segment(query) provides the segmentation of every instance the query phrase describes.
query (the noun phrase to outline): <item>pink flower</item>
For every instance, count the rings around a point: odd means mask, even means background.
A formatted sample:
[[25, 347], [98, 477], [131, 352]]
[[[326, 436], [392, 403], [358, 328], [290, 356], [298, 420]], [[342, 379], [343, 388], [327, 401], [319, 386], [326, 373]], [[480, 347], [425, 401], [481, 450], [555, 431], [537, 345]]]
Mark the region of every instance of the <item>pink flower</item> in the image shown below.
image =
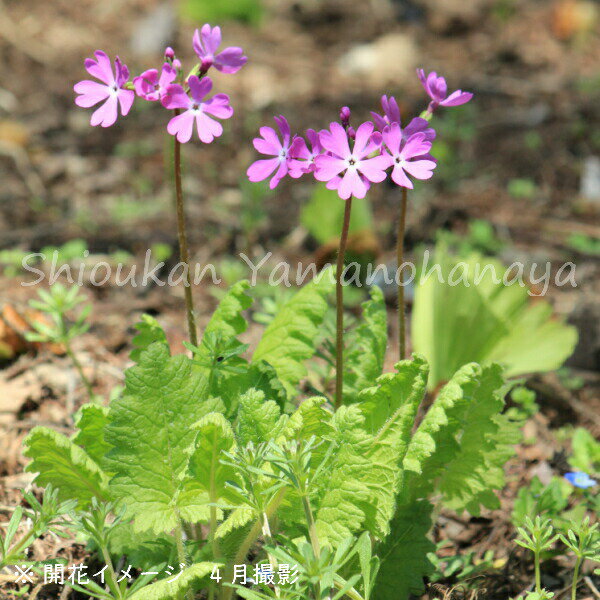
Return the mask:
[[[388, 98], [385, 94], [381, 99], [382, 108], [384, 113], [383, 116], [375, 112], [371, 112], [373, 119], [378, 130], [382, 131], [388, 126], [394, 123], [401, 125], [401, 114], [397, 103], [394, 97]], [[403, 137], [406, 139], [415, 133], [424, 132], [428, 141], [433, 141], [436, 136], [435, 130], [429, 126], [429, 122], [425, 119], [418, 117], [411, 120], [409, 124], [402, 130]]]
[[247, 176], [251, 182], [263, 181], [275, 172], [270, 182], [270, 188], [274, 189], [289, 171], [290, 147], [295, 140], [292, 141], [290, 127], [284, 116], [274, 117], [282, 136], [283, 140], [282, 142], [273, 128], [269, 127], [261, 127], [259, 131], [262, 137], [253, 139], [253, 144], [257, 151], [262, 154], [274, 157], [267, 159], [259, 160], [253, 163], [247, 171]]
[[290, 177], [298, 178], [304, 174], [310, 173], [315, 170], [315, 158], [324, 152], [321, 144], [319, 134], [313, 129], [306, 130], [306, 136], [310, 144], [310, 150], [305, 140], [301, 137], [295, 137], [290, 147], [288, 164]]
[[208, 71], [212, 65], [218, 70], [224, 73], [235, 73], [241, 69], [247, 62], [247, 57], [243, 55], [243, 50], [238, 47], [228, 47], [218, 54], [215, 54], [222, 40], [220, 27], [211, 28], [210, 24], [205, 24], [201, 30], [196, 29], [193, 38], [193, 46], [196, 53], [201, 61], [201, 68], [202, 72]]
[[380, 155], [372, 158], [367, 158], [381, 147], [381, 134], [377, 133], [373, 134], [374, 126], [371, 122], [363, 123], [357, 130], [353, 149], [351, 150], [347, 134], [342, 125], [335, 122], [330, 124], [330, 129], [321, 132], [319, 136], [323, 148], [330, 153], [317, 156], [315, 160], [315, 176], [317, 180], [327, 182], [330, 189], [337, 189], [339, 197], [346, 200], [352, 196], [364, 199], [371, 183], [382, 182], [386, 177], [385, 169], [390, 165], [388, 157]]
[[438, 77], [435, 71], [426, 76], [424, 69], [417, 69], [418, 76], [426, 92], [432, 99], [428, 111], [431, 113], [439, 106], [449, 107], [462, 105], [470, 101], [474, 97], [472, 93], [457, 90], [448, 95], [447, 84], [444, 77]]
[[188, 79], [191, 98], [180, 84], [169, 84], [162, 99], [163, 106], [168, 109], [185, 109], [183, 113], [172, 118], [168, 124], [167, 129], [170, 134], [176, 136], [179, 142], [186, 143], [191, 139], [195, 122], [199, 138], [203, 143], [210, 143], [217, 137], [222, 135], [223, 129], [220, 123], [207, 115], [211, 115], [220, 119], [229, 119], [233, 114], [233, 110], [229, 103], [229, 97], [224, 94], [218, 94], [209, 100], [204, 100], [211, 90], [213, 85], [211, 79], [207, 77], [201, 80], [196, 76], [191, 75]]
[[177, 70], [170, 63], [164, 63], [161, 73], [159, 78], [157, 69], [149, 69], [133, 79], [133, 85], [138, 96], [149, 101], [156, 101], [160, 100], [166, 91], [166, 87], [174, 81], [177, 76]]
[[388, 99], [387, 94], [381, 97], [381, 103], [384, 115], [382, 116], [375, 112], [370, 112], [373, 118], [376, 126], [379, 131], [383, 131], [384, 128], [394, 123], [401, 123], [401, 118], [400, 111], [397, 102], [393, 96]]
[[428, 155], [432, 145], [426, 138], [425, 133], [415, 133], [407, 139], [403, 138], [401, 128], [396, 122], [383, 131], [383, 142], [387, 149], [388, 165], [394, 167], [391, 176], [392, 180], [398, 185], [406, 188], [413, 189], [413, 185], [407, 174], [419, 180], [426, 180], [431, 178], [436, 164]]
[[90, 58], [86, 59], [84, 65], [89, 74], [103, 82], [101, 83], [89, 80], [80, 81], [74, 86], [74, 90], [78, 95], [74, 101], [79, 107], [89, 108], [103, 101], [102, 105], [93, 112], [90, 122], [92, 126], [108, 127], [114, 124], [118, 117], [118, 107], [120, 106], [122, 116], [126, 116], [130, 110], [135, 98], [134, 92], [123, 88], [129, 78], [129, 72], [127, 67], [117, 56], [114, 63], [115, 71], [113, 72], [112, 64], [107, 54], [99, 50], [95, 52], [96, 60]]

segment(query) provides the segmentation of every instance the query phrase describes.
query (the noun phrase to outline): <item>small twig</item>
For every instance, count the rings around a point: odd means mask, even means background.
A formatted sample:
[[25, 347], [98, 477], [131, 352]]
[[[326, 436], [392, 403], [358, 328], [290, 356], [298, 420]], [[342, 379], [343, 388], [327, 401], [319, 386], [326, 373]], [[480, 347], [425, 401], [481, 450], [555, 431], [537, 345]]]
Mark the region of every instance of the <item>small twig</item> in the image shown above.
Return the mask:
[[584, 581], [595, 597], [600, 599], [600, 592], [596, 587], [589, 576], [585, 576], [583, 579]]

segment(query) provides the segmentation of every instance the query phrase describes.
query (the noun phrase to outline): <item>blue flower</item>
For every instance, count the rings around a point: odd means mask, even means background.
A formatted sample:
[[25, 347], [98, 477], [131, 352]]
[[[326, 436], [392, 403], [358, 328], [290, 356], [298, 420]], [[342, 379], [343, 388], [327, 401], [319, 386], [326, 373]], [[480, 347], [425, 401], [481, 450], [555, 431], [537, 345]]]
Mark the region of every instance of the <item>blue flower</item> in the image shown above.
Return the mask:
[[567, 472], [564, 476], [565, 479], [570, 482], [573, 486], [584, 489], [590, 488], [595, 486], [598, 482], [592, 478], [586, 473], [582, 472]]

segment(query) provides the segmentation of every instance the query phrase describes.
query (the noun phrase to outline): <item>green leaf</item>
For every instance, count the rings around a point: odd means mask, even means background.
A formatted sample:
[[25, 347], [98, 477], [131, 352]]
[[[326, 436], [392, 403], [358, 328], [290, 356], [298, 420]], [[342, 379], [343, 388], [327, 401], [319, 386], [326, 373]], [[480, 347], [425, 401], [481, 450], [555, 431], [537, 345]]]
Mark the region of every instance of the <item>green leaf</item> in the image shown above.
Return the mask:
[[50, 484], [58, 490], [58, 497], [61, 502], [77, 498], [79, 508], [86, 508], [93, 497], [106, 501], [109, 496], [107, 485], [108, 479], [94, 460], [81, 448], [62, 434], [50, 429], [36, 426], [24, 440], [24, 455], [33, 461], [26, 467], [26, 471], [37, 473], [35, 481], [38, 486], [45, 486]]
[[[459, 368], [471, 362], [482, 364], [497, 362], [504, 366], [509, 377], [530, 373], [550, 371], [560, 367], [573, 351], [577, 340], [577, 331], [553, 316], [550, 305], [538, 299], [533, 302], [528, 294], [528, 289], [517, 284], [505, 285], [502, 280], [507, 270], [499, 261], [477, 255], [461, 260], [449, 256], [444, 247], [440, 245], [426, 271], [433, 271], [428, 278], [421, 277], [415, 292], [412, 326], [413, 344], [416, 351], [425, 355], [431, 366], [429, 386], [432, 390], [441, 382], [448, 381]], [[443, 284], [434, 268], [439, 268]], [[507, 277], [515, 276], [514, 269]]]
[[393, 516], [396, 506], [396, 497], [402, 485], [403, 471], [401, 467], [407, 452], [419, 407], [425, 395], [428, 372], [428, 365], [423, 357], [416, 355], [413, 359], [399, 362], [396, 366], [397, 372], [382, 375], [378, 378], [376, 386], [365, 390], [359, 395], [359, 406], [365, 418], [365, 429], [373, 438], [367, 451], [370, 467], [365, 472], [371, 493], [371, 505], [377, 509], [374, 518], [368, 521], [368, 528], [377, 537], [381, 539], [389, 533], [389, 523]]
[[427, 556], [431, 552], [435, 551], [435, 545], [428, 537], [428, 533], [432, 526], [431, 515], [433, 507], [429, 502], [421, 500], [399, 507], [391, 524], [391, 533], [382, 544], [378, 547], [376, 552], [381, 562], [372, 597], [378, 600], [407, 600], [411, 594], [419, 596], [424, 592], [423, 577], [432, 572], [433, 566]]
[[504, 484], [503, 466], [512, 452], [507, 445], [510, 440], [500, 428], [501, 414], [504, 405], [503, 396], [506, 390], [501, 369], [497, 364], [484, 367], [473, 364], [464, 366], [441, 391], [411, 439], [404, 461], [404, 467], [407, 472], [403, 485], [403, 498], [426, 498], [435, 490], [441, 493], [445, 504], [457, 511], [466, 510], [477, 516], [480, 504], [491, 508], [496, 507], [498, 503], [494, 490], [501, 488]]
[[[344, 204], [340, 202], [336, 191], [329, 190], [323, 185], [318, 185], [309, 201], [303, 208], [301, 212], [301, 223], [320, 244], [325, 244], [338, 238], [342, 229], [344, 210]], [[367, 200], [354, 199], [349, 232], [353, 233], [373, 229], [373, 219], [370, 204]]]
[[346, 349], [343, 399], [345, 404], [353, 403], [358, 400], [357, 396], [360, 391], [373, 385], [377, 377], [382, 373], [387, 341], [387, 312], [382, 291], [377, 286], [370, 289], [371, 299], [362, 304], [362, 319], [359, 325], [346, 336]]
[[241, 444], [246, 446], [249, 442], [258, 443], [265, 442], [275, 438], [281, 434], [287, 422], [287, 416], [282, 416], [281, 411], [277, 403], [271, 400], [266, 401], [262, 391], [251, 389], [240, 398], [237, 428], [237, 434]]
[[281, 309], [266, 329], [253, 355], [253, 361], [264, 360], [274, 367], [290, 398], [297, 394], [296, 386], [307, 373], [304, 362], [313, 356], [316, 350], [314, 343], [328, 308], [327, 297], [334, 289], [335, 284], [332, 269], [326, 269], [316, 278], [295, 294]]
[[126, 384], [123, 396], [112, 403], [111, 420], [106, 430], [106, 441], [113, 446], [108, 457], [114, 476], [110, 483], [111, 494], [126, 507], [125, 517], [134, 519], [135, 531], [168, 532], [179, 526], [181, 518], [195, 523], [206, 515], [205, 499], [188, 495], [181, 497], [181, 491], [197, 433], [190, 425], [197, 422], [214, 409], [215, 401], [203, 401], [204, 379], [193, 371], [191, 360], [184, 355], [171, 357], [167, 347], [160, 343], [151, 345], [141, 356], [139, 364], [126, 371]]
[[168, 345], [166, 334], [156, 319], [148, 314], [143, 314], [140, 321], [133, 327], [139, 332], [132, 340], [133, 349], [130, 354], [130, 359], [138, 363], [141, 353], [145, 350], [152, 344], [158, 342]]
[[589, 474], [594, 473], [600, 469], [600, 443], [585, 429], [581, 428], [577, 428], [573, 434], [572, 443], [573, 456], [569, 457], [569, 464], [575, 469]]
[[226, 338], [236, 337], [247, 330], [247, 323], [241, 313], [252, 305], [253, 299], [245, 293], [250, 287], [250, 283], [244, 279], [234, 284], [220, 302], [205, 329], [204, 335], [211, 334], [219, 334]]
[[128, 597], [128, 600], [176, 600], [189, 590], [198, 590], [202, 584], [208, 584], [208, 579], [214, 568], [222, 565], [216, 563], [202, 562], [193, 565], [185, 569], [179, 574], [175, 571], [170, 579], [165, 579], [144, 587]]
[[78, 412], [75, 419], [75, 424], [78, 429], [77, 433], [73, 436], [72, 441], [85, 450], [88, 455], [100, 466], [105, 467], [105, 458], [111, 446], [104, 440], [105, 430], [109, 420], [109, 408], [95, 403], [90, 403], [82, 406]]
[[333, 433], [333, 442], [337, 444], [337, 449], [327, 468], [315, 483], [319, 486], [319, 500], [315, 514], [315, 523], [319, 538], [325, 545], [335, 546], [350, 537], [356, 532], [361, 530], [369, 512], [373, 511], [370, 501], [372, 496], [368, 483], [372, 464], [368, 457], [368, 452], [374, 439], [363, 430], [364, 417], [356, 404], [348, 407], [341, 407], [332, 418]]
[[234, 482], [237, 478], [235, 470], [230, 466], [222, 464], [220, 460], [222, 452], [231, 450], [235, 442], [234, 433], [230, 424], [221, 413], [210, 413], [204, 417], [192, 427], [198, 432], [196, 444], [190, 460], [189, 466], [192, 479], [186, 487], [184, 494], [202, 492], [210, 503], [216, 503], [220, 500], [229, 496], [226, 482]]

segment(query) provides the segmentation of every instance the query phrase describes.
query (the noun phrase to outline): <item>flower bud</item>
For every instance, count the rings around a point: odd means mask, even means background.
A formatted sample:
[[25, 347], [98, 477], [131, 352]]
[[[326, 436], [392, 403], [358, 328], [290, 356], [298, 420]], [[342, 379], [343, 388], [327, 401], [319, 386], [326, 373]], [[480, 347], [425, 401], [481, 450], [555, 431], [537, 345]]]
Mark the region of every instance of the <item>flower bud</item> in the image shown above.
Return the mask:
[[170, 47], [167, 47], [164, 54], [166, 59], [171, 60], [172, 60], [175, 58], [175, 54], [174, 50]]
[[351, 111], [349, 107], [345, 106], [340, 110], [340, 119], [343, 126], [346, 130], [349, 126], [351, 115]]

